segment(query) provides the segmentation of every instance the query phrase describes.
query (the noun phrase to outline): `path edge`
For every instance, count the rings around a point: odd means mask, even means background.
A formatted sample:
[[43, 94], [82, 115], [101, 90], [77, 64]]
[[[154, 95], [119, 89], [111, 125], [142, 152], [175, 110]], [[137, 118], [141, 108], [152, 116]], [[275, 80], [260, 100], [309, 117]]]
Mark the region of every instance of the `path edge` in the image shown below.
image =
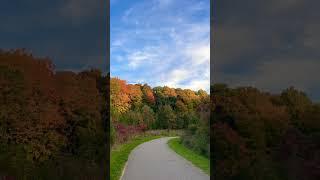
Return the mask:
[[124, 173], [126, 169], [128, 162], [128, 160], [127, 160], [124, 167], [122, 171], [122, 173], [119, 179], [119, 180], [123, 180], [122, 179], [124, 175]]
[[123, 177], [128, 163], [130, 155], [133, 151], [141, 145], [148, 142], [163, 138], [164, 138], [166, 137], [161, 137], [159, 138], [153, 139], [149, 141], [143, 142], [145, 143], [140, 144], [133, 149], [132, 150], [129, 155], [128, 158], [128, 159], [125, 164], [124, 169], [123, 167], [122, 173], [119, 179], [120, 180], [122, 180]]
[[210, 178], [211, 176], [211, 175], [206, 173], [205, 171], [195, 165], [190, 161], [185, 158], [181, 155], [176, 152], [171, 148], [170, 149], [169, 143], [168, 145], [169, 139], [166, 144], [167, 144], [168, 149], [170, 150], [177, 155], [182, 159], [188, 163], [190, 165], [199, 170], [203, 173], [209, 176]]

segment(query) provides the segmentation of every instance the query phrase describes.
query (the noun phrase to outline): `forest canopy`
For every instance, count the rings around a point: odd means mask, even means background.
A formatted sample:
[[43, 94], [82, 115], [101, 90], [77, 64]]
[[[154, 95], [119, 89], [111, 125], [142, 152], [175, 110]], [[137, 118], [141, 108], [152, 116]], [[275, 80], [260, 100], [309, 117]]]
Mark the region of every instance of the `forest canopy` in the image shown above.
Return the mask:
[[[166, 87], [152, 87], [146, 84], [127, 84], [125, 80], [104, 75], [98, 70], [94, 69], [82, 71], [78, 73], [67, 71], [56, 71], [50, 59], [36, 57], [22, 49], [6, 51], [0, 49], [0, 174], [20, 178], [28, 179], [36, 177], [40, 179], [79, 179], [83, 178], [102, 179], [107, 176], [107, 161], [108, 143], [114, 144], [125, 142], [136, 133], [142, 133], [148, 130], [171, 129], [183, 130], [182, 143], [186, 146], [203, 155], [212, 158], [213, 177], [218, 180], [247, 179], [319, 179], [320, 175], [317, 168], [320, 163], [320, 104], [314, 102], [303, 92], [291, 87], [284, 90], [279, 94], [273, 94], [251, 87], [231, 88], [224, 84], [216, 84], [212, 86], [210, 95], [203, 90], [195, 91], [185, 89]], [[109, 143], [107, 128], [110, 119], [111, 123], [111, 138]], [[210, 155], [210, 129], [212, 147]], [[110, 101], [108, 101], [109, 91], [110, 89]], [[110, 106], [110, 117], [108, 112]]]
[[109, 119], [107, 115], [107, 104], [106, 100], [109, 76], [103, 76], [101, 71], [92, 69], [76, 73], [69, 71], [55, 71], [50, 59], [34, 57], [31, 53], [21, 49], [7, 51], [0, 50], [0, 170], [0, 174], [21, 179], [82, 179], [88, 177], [92, 179], [102, 179], [107, 176], [106, 168], [108, 147], [106, 125]]
[[185, 145], [206, 156], [209, 157], [210, 152], [209, 145], [209, 125], [210, 103], [210, 98], [206, 91], [202, 90], [197, 91], [193, 91], [189, 89], [173, 88], [166, 86], [151, 87], [146, 84], [127, 84], [126, 81], [115, 77], [110, 78], [110, 104], [112, 128], [115, 130], [111, 134], [112, 142], [123, 142], [125, 141], [136, 132], [137, 133], [148, 130], [169, 129], [178, 129], [185, 130], [182, 140]]
[[211, 128], [213, 141], [211, 141], [213, 149], [213, 163], [214, 179], [219, 180], [248, 179], [274, 180], [291, 179], [302, 179], [315, 180], [320, 178], [319, 163], [320, 165], [320, 104], [312, 102], [305, 93], [294, 88], [290, 87], [284, 90], [279, 94], [273, 94], [261, 91], [256, 88], [250, 87], [229, 88], [226, 84], [215, 84], [211, 89], [211, 93], [212, 111], [211, 116], [212, 124]]

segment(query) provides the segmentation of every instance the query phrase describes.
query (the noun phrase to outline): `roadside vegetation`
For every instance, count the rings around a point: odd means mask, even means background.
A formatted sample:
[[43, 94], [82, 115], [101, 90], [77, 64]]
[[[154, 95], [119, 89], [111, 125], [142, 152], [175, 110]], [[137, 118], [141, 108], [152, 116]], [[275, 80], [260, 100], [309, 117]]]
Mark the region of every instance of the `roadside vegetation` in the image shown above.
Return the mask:
[[114, 144], [111, 150], [110, 158], [111, 157], [110, 163], [111, 165], [110, 170], [110, 174], [111, 180], [118, 180], [121, 176], [124, 169], [125, 165], [132, 150], [139, 145], [145, 142], [159, 138], [164, 137], [168, 137], [181, 136], [183, 132], [180, 130], [150, 130], [145, 132], [131, 137], [130, 139], [123, 143]]
[[6, 177], [13, 179], [103, 179], [107, 176], [107, 163], [108, 139], [106, 125], [109, 120], [107, 113], [108, 102], [106, 101], [109, 76], [105, 76], [98, 70], [88, 70], [77, 73], [69, 71], [55, 71], [50, 59], [35, 57], [24, 49], [6, 51], [0, 50], [0, 177]]
[[180, 130], [150, 130], [143, 133], [137, 134], [136, 134], [130, 138], [130, 139], [125, 142], [114, 144], [111, 150], [110, 158], [111, 156], [110, 165], [111, 163], [110, 170], [110, 176], [111, 180], [119, 180], [123, 172], [125, 165], [132, 150], [139, 145], [145, 142], [159, 138], [163, 137], [167, 137], [180, 136], [184, 133]]
[[[136, 139], [135, 137], [148, 134], [147, 137], [162, 136], [178, 136], [182, 138], [182, 142], [184, 146], [208, 158], [210, 157], [209, 130], [210, 98], [206, 91], [202, 90], [197, 91], [193, 91], [189, 89], [171, 88], [166, 86], [162, 87], [156, 87], [152, 88], [146, 84], [127, 84], [126, 81], [115, 77], [110, 79], [110, 98], [111, 102], [110, 106], [111, 114], [111, 137], [112, 147], [111, 160], [112, 178], [118, 178], [131, 150], [139, 142], [145, 142]], [[116, 153], [114, 150], [119, 147], [126, 149]], [[115, 159], [122, 159], [116, 161]]]
[[213, 138], [213, 153], [212, 157], [213, 161], [213, 175], [215, 180], [224, 180], [243, 179], [252, 180], [254, 179], [267, 180], [271, 179], [276, 180], [299, 179], [314, 180], [319, 179], [320, 175], [319, 167], [320, 161], [320, 105], [311, 101], [306, 94], [292, 87], [284, 90], [279, 94], [273, 94], [261, 91], [252, 87], [248, 87], [230, 88], [223, 84], [216, 84], [211, 89], [213, 110], [211, 116], [213, 124], [211, 127]]
[[206, 157], [186, 147], [182, 142], [180, 138], [173, 138], [172, 140], [171, 138], [168, 142], [169, 147], [173, 150], [178, 154], [184, 158], [192, 163], [192, 164], [201, 169], [206, 173], [209, 175], [210, 175], [210, 160]]
[[142, 136], [136, 137], [132, 139], [128, 142], [117, 146], [117, 147], [112, 149], [111, 153], [111, 157], [110, 164], [111, 164], [110, 169], [110, 176], [111, 180], [119, 180], [121, 176], [124, 169], [126, 163], [128, 159], [129, 155], [134, 148], [143, 143], [148, 141], [162, 137], [163, 136], [154, 136], [150, 135], [148, 136]]
[[188, 147], [208, 157], [210, 153], [209, 138], [209, 125], [210, 103], [210, 97], [204, 90], [194, 91], [189, 89], [171, 88], [166, 86], [162, 87], [156, 87], [152, 88], [146, 84], [127, 84], [126, 81], [118, 78], [110, 78], [110, 98], [111, 102], [110, 106], [111, 114], [111, 138], [112, 146], [130, 141], [130, 139], [136, 135], [142, 134], [148, 131], [166, 131], [179, 130], [184, 144]]

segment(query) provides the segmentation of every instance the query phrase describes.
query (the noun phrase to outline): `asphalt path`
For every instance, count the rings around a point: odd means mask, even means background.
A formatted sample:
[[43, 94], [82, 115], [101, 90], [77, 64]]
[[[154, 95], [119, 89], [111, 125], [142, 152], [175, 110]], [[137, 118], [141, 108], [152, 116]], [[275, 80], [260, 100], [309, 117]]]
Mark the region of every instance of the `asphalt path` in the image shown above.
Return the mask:
[[153, 140], [142, 144], [136, 147], [131, 153], [128, 160], [122, 176], [121, 180], [208, 180], [211, 178], [209, 176], [186, 160], [177, 154], [171, 149], [168, 146], [167, 141], [172, 138], [167, 137]]

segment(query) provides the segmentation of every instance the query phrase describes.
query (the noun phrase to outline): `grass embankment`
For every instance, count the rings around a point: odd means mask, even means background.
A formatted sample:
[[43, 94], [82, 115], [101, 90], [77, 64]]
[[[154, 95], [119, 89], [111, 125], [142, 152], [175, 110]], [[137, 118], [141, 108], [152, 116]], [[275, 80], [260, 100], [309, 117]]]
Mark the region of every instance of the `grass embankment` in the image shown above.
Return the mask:
[[111, 149], [110, 172], [111, 180], [119, 180], [126, 162], [127, 162], [129, 155], [134, 148], [143, 143], [148, 141], [162, 137], [163, 136], [140, 136], [142, 137], [137, 137], [124, 144], [118, 146], [112, 150]]
[[186, 147], [181, 143], [180, 138], [172, 138], [174, 139], [170, 139], [168, 142], [169, 147], [175, 151], [175, 152], [189, 161], [194, 165], [198, 167], [203, 170], [203, 171], [209, 175], [210, 175], [210, 162], [208, 158], [201, 155], [193, 151]]

